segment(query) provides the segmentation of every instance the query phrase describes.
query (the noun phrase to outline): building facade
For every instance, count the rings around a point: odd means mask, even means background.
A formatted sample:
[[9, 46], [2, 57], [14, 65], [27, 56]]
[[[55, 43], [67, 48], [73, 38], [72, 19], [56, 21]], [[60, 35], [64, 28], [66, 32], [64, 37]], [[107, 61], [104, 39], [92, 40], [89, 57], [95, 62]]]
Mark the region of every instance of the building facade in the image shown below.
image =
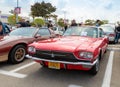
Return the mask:
[[[8, 17], [12, 14], [1, 14], [0, 12], [0, 21], [2, 21], [4, 23], [8, 23]], [[29, 17], [21, 17], [26, 20], [30, 20]]]
[[2, 21], [4, 23], [8, 23], [8, 16], [9, 18], [10, 14], [0, 14], [0, 21]]

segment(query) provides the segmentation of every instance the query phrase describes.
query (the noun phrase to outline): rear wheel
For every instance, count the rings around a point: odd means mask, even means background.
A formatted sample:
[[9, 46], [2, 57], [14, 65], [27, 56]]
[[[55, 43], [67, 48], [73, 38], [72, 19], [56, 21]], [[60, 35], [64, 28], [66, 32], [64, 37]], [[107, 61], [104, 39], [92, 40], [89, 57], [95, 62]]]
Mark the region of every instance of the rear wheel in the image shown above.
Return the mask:
[[12, 49], [10, 54], [9, 57], [9, 62], [15, 64], [22, 62], [25, 58], [26, 51], [26, 47], [22, 45], [18, 45]]

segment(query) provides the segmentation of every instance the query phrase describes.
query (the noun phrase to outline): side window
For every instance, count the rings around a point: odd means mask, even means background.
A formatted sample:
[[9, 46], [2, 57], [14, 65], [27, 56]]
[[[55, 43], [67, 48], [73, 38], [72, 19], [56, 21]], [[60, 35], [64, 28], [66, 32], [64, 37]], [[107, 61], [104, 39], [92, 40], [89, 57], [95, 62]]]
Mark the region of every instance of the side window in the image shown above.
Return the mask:
[[41, 36], [50, 36], [50, 31], [47, 29], [39, 29], [38, 33], [37, 34]]

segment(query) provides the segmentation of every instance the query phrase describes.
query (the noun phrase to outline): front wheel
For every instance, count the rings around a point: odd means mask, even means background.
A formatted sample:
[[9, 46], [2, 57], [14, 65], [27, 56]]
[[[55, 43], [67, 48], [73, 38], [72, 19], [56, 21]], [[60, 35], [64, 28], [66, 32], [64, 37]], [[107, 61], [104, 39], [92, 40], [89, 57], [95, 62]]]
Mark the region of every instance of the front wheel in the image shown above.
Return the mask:
[[99, 70], [99, 59], [98, 57], [96, 64], [91, 68], [90, 72], [92, 75], [96, 75]]
[[22, 62], [25, 58], [26, 51], [26, 47], [22, 45], [18, 45], [12, 49], [10, 54], [9, 57], [8, 61], [11, 63], [16, 64]]
[[39, 63], [41, 64], [40, 65], [43, 67], [47, 67], [43, 61]]

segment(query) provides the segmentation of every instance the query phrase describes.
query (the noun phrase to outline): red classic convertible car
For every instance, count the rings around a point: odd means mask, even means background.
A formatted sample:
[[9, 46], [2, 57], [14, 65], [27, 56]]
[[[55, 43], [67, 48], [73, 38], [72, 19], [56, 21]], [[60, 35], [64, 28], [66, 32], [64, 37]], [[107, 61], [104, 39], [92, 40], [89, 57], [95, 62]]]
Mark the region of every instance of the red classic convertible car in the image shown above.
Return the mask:
[[29, 45], [28, 48], [28, 53], [30, 53], [25, 56], [28, 58], [30, 58], [41, 64], [42, 66], [50, 68], [59, 69], [68, 69], [85, 70], [89, 70], [92, 74], [96, 74], [98, 72], [99, 68], [99, 62], [106, 50], [108, 43], [108, 39], [107, 37], [103, 35], [103, 33], [102, 29], [94, 27], [86, 26], [82, 26], [84, 27], [71, 27], [66, 30], [63, 36], [59, 37], [60, 38], [49, 39], [41, 41], [35, 42]]
[[0, 63], [1, 61], [5, 61], [7, 60], [12, 63], [15, 64], [15, 63], [19, 63], [23, 61], [26, 53], [27, 48], [27, 44], [29, 44], [35, 41], [47, 39], [52, 37], [56, 37], [54, 36], [56, 35], [47, 28], [38, 28], [28, 27], [24, 27], [22, 28], [18, 28], [12, 31], [6, 36], [0, 36]]

